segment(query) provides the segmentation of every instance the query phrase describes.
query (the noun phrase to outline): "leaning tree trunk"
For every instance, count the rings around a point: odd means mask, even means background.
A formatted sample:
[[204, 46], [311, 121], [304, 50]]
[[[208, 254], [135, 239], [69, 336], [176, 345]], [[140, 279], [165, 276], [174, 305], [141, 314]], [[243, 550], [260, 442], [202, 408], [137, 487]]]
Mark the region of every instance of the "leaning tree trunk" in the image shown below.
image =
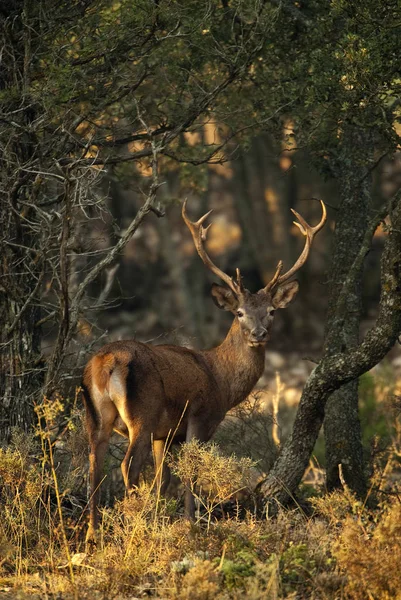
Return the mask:
[[[389, 233], [386, 240], [381, 263], [381, 293], [378, 316], [375, 324], [367, 333], [362, 343], [355, 347], [323, 358], [311, 374], [304, 388], [292, 433], [284, 445], [281, 453], [261, 489], [270, 508], [272, 500], [280, 504], [286, 504], [296, 491], [307, 466], [323, 421], [326, 404], [330, 395], [343, 385], [353, 381], [382, 360], [396, 342], [401, 330], [401, 193], [398, 193], [391, 204]], [[359, 253], [348, 273], [347, 279], [343, 288], [339, 293], [338, 304], [344, 302], [356, 276], [362, 267], [364, 258], [369, 250], [374, 231], [380, 222], [380, 218], [376, 218], [369, 226]], [[380, 214], [381, 220], [386, 215]]]
[[[367, 165], [366, 154], [372, 146], [372, 140], [368, 139], [369, 135], [355, 127], [350, 127], [344, 136], [341, 166], [339, 174], [340, 188], [340, 200], [333, 243], [332, 260], [329, 279], [330, 283], [329, 304], [324, 347], [324, 354], [328, 356], [350, 350], [358, 344], [362, 306], [363, 265], [356, 274], [343, 304], [338, 306], [338, 294], [344, 283], [355, 259], [360, 251], [366, 231], [371, 207], [371, 177]], [[345, 482], [360, 498], [366, 495], [366, 484], [358, 407], [358, 380], [355, 379], [338, 390], [330, 397], [325, 408], [324, 429], [326, 456], [326, 484], [329, 491], [341, 487], [339, 472], [339, 465], [341, 465]]]

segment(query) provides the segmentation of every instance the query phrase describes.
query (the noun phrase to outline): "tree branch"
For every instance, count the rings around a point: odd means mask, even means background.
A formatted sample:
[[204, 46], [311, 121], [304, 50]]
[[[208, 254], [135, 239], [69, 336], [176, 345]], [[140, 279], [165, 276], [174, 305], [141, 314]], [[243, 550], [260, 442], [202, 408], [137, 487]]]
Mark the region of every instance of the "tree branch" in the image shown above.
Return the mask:
[[[395, 197], [379, 211], [372, 220], [367, 229], [358, 255], [356, 257], [350, 269], [339, 294], [332, 314], [341, 315], [349, 293], [355, 281], [356, 277], [361, 270], [366, 256], [370, 250], [372, 242], [372, 239], [377, 228], [389, 213], [393, 201]], [[330, 339], [330, 329], [326, 334], [326, 339]]]

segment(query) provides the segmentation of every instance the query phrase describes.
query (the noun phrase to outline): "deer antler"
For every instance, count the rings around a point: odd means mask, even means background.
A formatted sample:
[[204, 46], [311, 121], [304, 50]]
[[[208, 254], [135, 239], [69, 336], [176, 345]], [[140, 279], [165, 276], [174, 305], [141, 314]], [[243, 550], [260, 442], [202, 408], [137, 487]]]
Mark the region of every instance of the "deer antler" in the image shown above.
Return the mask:
[[322, 217], [319, 223], [315, 227], [310, 226], [300, 214], [293, 209], [290, 209], [299, 222], [294, 221], [294, 223], [305, 237], [305, 245], [301, 254], [293, 266], [285, 274], [280, 275], [283, 265], [282, 261], [279, 262], [275, 273], [272, 279], [263, 290], [265, 292], [270, 292], [275, 287], [285, 282], [297, 272], [304, 264], [307, 260], [314, 236], [321, 230], [325, 223], [327, 218], [327, 214], [325, 205], [321, 199], [320, 201], [322, 208]]
[[187, 200], [185, 200], [182, 207], [182, 216], [192, 235], [195, 247], [200, 257], [205, 265], [209, 269], [218, 277], [227, 284], [230, 289], [237, 295], [243, 294], [245, 290], [242, 281], [240, 270], [236, 268], [237, 281], [236, 281], [217, 267], [212, 261], [208, 255], [203, 245], [207, 236], [207, 232], [211, 226], [211, 223], [207, 227], [203, 227], [203, 223], [210, 215], [213, 211], [211, 210], [204, 215], [196, 222], [189, 221], [186, 211], [186, 206]]

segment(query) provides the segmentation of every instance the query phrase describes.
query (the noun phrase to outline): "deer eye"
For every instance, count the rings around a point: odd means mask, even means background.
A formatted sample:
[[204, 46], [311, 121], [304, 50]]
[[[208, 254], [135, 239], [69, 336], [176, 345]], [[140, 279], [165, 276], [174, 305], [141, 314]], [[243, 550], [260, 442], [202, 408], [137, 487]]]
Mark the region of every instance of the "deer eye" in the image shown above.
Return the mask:
[[236, 313], [238, 317], [243, 317], [244, 315], [243, 311], [242, 310], [238, 310]]
[[268, 311], [269, 312], [269, 316], [273, 316], [275, 312], [275, 309], [270, 309], [272, 310]]

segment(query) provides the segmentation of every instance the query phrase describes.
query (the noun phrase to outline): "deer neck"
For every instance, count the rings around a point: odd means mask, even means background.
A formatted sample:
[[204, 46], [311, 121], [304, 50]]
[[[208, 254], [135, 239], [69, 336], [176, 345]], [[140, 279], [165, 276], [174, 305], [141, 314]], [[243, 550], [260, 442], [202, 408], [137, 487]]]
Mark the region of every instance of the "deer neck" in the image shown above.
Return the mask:
[[224, 408], [228, 410], [243, 401], [249, 394], [263, 373], [265, 360], [265, 350], [264, 346], [254, 347], [250, 347], [245, 340], [242, 334], [240, 326], [236, 317], [224, 341], [217, 347], [210, 350], [205, 353], [211, 368], [217, 381], [222, 393], [222, 400], [228, 405]]

